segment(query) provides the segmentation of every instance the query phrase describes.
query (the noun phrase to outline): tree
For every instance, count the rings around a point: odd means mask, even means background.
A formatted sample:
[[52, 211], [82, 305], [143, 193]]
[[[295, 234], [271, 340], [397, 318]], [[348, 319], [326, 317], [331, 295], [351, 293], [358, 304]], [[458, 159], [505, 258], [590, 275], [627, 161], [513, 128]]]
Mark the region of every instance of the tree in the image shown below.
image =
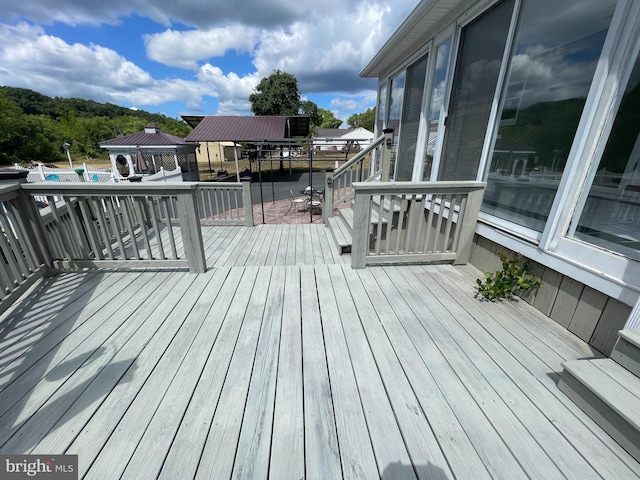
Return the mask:
[[342, 125], [343, 121], [335, 117], [332, 111], [320, 108], [319, 107], [318, 111], [322, 118], [320, 125], [320, 128], [326, 128], [333, 129], [338, 128]]
[[323, 118], [318, 107], [314, 102], [308, 100], [301, 102], [299, 113], [310, 117], [310, 130], [312, 131], [321, 126]]
[[350, 116], [347, 120], [348, 125], [353, 128], [361, 127], [373, 132], [375, 128], [375, 108], [370, 108], [364, 112], [360, 114], [354, 114]]
[[297, 80], [294, 75], [278, 70], [274, 70], [269, 76], [262, 79], [255, 88], [255, 92], [248, 97], [251, 104], [251, 111], [256, 115], [297, 115], [301, 107], [300, 92], [297, 85]]

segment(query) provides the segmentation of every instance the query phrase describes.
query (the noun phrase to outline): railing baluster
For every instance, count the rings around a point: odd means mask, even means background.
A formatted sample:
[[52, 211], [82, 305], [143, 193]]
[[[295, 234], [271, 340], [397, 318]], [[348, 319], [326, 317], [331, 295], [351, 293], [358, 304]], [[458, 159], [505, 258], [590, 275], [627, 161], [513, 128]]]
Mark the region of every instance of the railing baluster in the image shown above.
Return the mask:
[[160, 257], [162, 260], [166, 260], [167, 258], [165, 254], [161, 232], [158, 221], [157, 211], [156, 206], [158, 202], [155, 197], [150, 196], [145, 198], [150, 205], [149, 211], [150, 211], [152, 226], [156, 240], [159, 251]]

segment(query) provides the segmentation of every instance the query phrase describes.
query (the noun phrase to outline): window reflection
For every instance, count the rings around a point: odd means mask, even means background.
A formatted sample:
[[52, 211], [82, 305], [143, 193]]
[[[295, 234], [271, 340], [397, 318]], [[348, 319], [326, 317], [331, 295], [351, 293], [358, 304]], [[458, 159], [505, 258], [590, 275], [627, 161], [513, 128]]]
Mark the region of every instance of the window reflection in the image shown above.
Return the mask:
[[501, 66], [514, 4], [514, 0], [505, 0], [465, 27], [461, 32], [460, 47], [456, 65], [445, 133], [443, 152], [438, 174], [438, 180], [475, 180], [478, 175], [478, 169]]
[[640, 58], [637, 58], [630, 79], [619, 108], [608, 140], [579, 220], [570, 233], [579, 239], [635, 258], [640, 259]]
[[561, 2], [554, 0], [525, 0], [514, 52], [511, 60], [499, 124], [489, 167], [483, 211], [535, 230], [542, 231], [555, 196], [575, 134], [616, 3], [616, 0], [577, 0]]
[[438, 133], [441, 123], [444, 119], [444, 97], [446, 90], [446, 84], [448, 68], [452, 39], [450, 38], [446, 41], [437, 47], [436, 62], [430, 102], [428, 121], [428, 135], [422, 177], [425, 181], [430, 179], [431, 171], [435, 153], [436, 144]]
[[422, 103], [427, 64], [427, 57], [426, 55], [419, 60], [407, 69], [405, 94], [406, 100], [406, 104], [403, 109], [402, 118], [402, 129], [400, 133], [400, 138], [394, 179], [398, 181], [408, 181], [412, 179], [413, 167], [416, 153], [419, 124], [421, 115]]
[[[403, 104], [406, 71], [403, 71], [391, 79], [390, 93], [388, 117], [385, 127], [393, 129], [393, 145], [397, 147], [399, 130]], [[390, 168], [390, 178], [393, 178], [395, 167], [395, 162], [392, 161]]]

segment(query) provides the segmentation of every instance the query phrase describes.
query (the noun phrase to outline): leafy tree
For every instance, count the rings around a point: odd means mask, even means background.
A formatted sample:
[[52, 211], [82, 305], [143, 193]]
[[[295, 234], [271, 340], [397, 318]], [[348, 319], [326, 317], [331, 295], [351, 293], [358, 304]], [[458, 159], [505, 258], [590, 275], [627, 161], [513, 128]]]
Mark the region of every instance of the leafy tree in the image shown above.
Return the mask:
[[301, 107], [300, 92], [297, 85], [297, 80], [294, 75], [278, 70], [274, 70], [269, 76], [262, 79], [255, 88], [255, 92], [248, 97], [251, 104], [251, 111], [256, 115], [297, 115]]
[[354, 128], [361, 127], [373, 132], [375, 128], [375, 108], [370, 108], [363, 113], [357, 114], [353, 114], [347, 119], [347, 123], [350, 127]]
[[332, 129], [334, 128], [338, 128], [342, 125], [343, 121], [340, 119], [336, 118], [332, 111], [320, 108], [319, 107], [318, 111], [322, 118], [320, 125], [320, 128], [328, 128]]
[[310, 130], [312, 131], [321, 126], [323, 118], [318, 107], [314, 102], [308, 100], [301, 102], [299, 113], [310, 116]]

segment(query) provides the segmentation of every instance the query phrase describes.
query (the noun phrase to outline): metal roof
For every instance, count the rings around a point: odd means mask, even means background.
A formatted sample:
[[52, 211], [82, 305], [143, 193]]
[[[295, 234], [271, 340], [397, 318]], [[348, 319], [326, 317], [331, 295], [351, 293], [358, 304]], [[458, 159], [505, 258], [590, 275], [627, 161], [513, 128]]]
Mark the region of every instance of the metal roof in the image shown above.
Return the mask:
[[[281, 139], [307, 136], [309, 131], [309, 116], [296, 116], [292, 117], [282, 116], [205, 116], [198, 121], [193, 131], [185, 139], [189, 141], [233, 141], [242, 142]], [[194, 123], [198, 120], [196, 116], [189, 116], [189, 121], [183, 116], [187, 123]]]
[[162, 132], [159, 128], [152, 124], [145, 125], [145, 131], [116, 138], [104, 141], [99, 143], [100, 147], [119, 146], [186, 146], [195, 145], [194, 143], [186, 140], [184, 138]]

